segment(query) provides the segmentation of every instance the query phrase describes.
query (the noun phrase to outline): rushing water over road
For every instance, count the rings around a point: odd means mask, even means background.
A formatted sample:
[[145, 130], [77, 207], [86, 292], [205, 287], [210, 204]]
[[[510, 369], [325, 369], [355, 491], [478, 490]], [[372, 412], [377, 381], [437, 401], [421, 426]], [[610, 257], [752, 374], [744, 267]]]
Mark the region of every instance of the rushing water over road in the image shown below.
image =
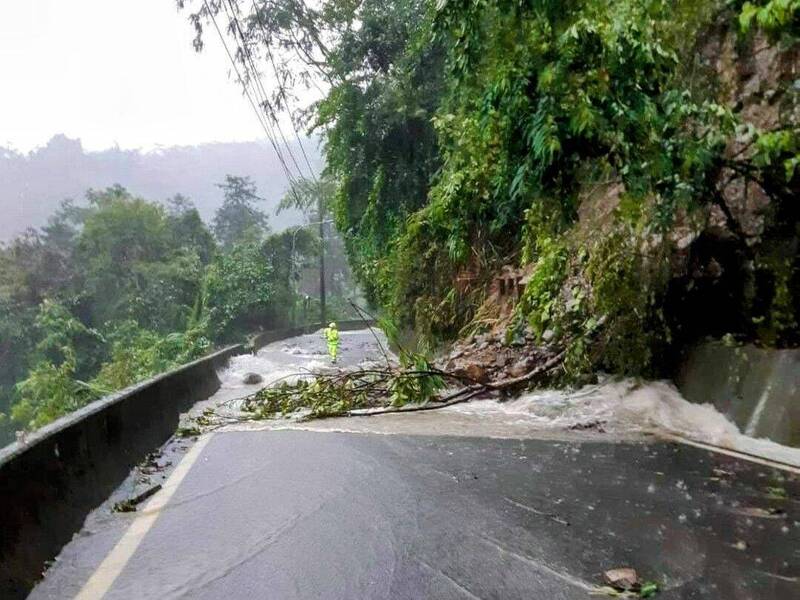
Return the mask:
[[[290, 427], [319, 430], [390, 433], [442, 433], [514, 438], [575, 436], [593, 438], [631, 439], [644, 435], [673, 435], [794, 465], [800, 466], [800, 450], [742, 434], [738, 427], [709, 404], [694, 404], [685, 400], [672, 383], [663, 381], [643, 382], [608, 379], [598, 384], [575, 390], [538, 390], [507, 401], [477, 400], [443, 409], [437, 412], [362, 418], [335, 419], [299, 424], [284, 420], [246, 426], [276, 428]], [[241, 397], [273, 382], [304, 376], [330, 368], [321, 331], [287, 341], [270, 344], [253, 355], [236, 356], [220, 375], [223, 385], [215, 400]], [[343, 332], [340, 365], [349, 366], [384, 360], [383, 351], [389, 346], [382, 333], [365, 331]], [[265, 383], [249, 386], [242, 382], [247, 373], [257, 373], [263, 377]]]

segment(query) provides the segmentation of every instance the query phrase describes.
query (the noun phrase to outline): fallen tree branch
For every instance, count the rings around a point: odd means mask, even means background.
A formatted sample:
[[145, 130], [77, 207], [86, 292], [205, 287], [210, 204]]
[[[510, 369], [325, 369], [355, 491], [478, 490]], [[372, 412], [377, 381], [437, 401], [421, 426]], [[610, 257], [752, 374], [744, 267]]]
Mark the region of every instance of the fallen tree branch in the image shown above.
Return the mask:
[[464, 388], [440, 401], [417, 405], [409, 405], [402, 407], [389, 407], [382, 409], [360, 409], [349, 411], [341, 416], [351, 417], [360, 416], [369, 416], [382, 415], [396, 413], [403, 413], [435, 410], [465, 402], [477, 396], [487, 392], [485, 386], [477, 386], [470, 388]]
[[112, 509], [115, 512], [132, 512], [136, 511], [136, 507], [162, 489], [162, 484], [158, 484], [153, 486], [136, 496], [126, 500], [115, 503]]
[[402, 407], [392, 407], [384, 409], [363, 409], [348, 411], [344, 416], [367, 416], [435, 410], [466, 402], [481, 394], [507, 390], [514, 387], [531, 382], [538, 377], [553, 370], [562, 363], [565, 351], [562, 351], [526, 375], [515, 378], [503, 380], [496, 383], [479, 384], [464, 388], [436, 402], [430, 402], [425, 404]]
[[[348, 416], [366, 416], [435, 410], [466, 402], [480, 395], [501, 393], [530, 383], [549, 374], [562, 364], [566, 352], [562, 350], [525, 375], [493, 382], [480, 382], [466, 376], [446, 372], [434, 367], [415, 369], [391, 367], [384, 369], [371, 368], [318, 375], [312, 379], [303, 379], [291, 384], [266, 387], [244, 399], [243, 409], [257, 419], [291, 414], [303, 409], [310, 410], [305, 419]], [[436, 398], [436, 389], [443, 387], [443, 381], [448, 379], [464, 386], [441, 398]]]

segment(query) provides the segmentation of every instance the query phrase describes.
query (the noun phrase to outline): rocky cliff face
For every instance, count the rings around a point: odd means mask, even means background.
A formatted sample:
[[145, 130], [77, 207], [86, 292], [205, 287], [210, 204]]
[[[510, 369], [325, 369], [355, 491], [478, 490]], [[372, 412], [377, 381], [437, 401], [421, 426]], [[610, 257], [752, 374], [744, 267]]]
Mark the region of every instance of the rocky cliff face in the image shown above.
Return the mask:
[[[630, 199], [620, 176], [582, 184], [578, 193], [577, 223], [566, 235], [566, 251], [541, 259], [527, 268], [525, 282], [533, 281], [536, 288], [520, 294], [523, 303], [547, 295], [548, 268], [555, 273], [565, 272], [558, 295], [533, 307], [549, 319], [535, 338], [541, 343], [554, 331], [590, 348], [575, 372], [591, 368], [637, 372], [652, 368], [651, 374], [668, 375], [679, 365], [680, 352], [706, 337], [755, 342], [761, 346], [788, 347], [800, 344], [800, 205], [796, 201], [800, 177], [784, 175], [783, 158], [769, 152], [770, 136], [797, 136], [800, 131], [800, 45], [773, 39], [761, 32], [741, 35], [735, 16], [726, 9], [699, 37], [676, 74], [684, 89], [729, 113], [736, 124], [721, 155], [710, 166], [709, 197], [677, 208], [667, 230], [637, 226], [636, 211], [654, 210], [659, 199]], [[500, 301], [493, 286], [477, 316], [505, 326], [515, 321], [505, 302]]]
[[[800, 125], [800, 51], [797, 45], [788, 48], [769, 40], [764, 33], [755, 34], [752, 39], [743, 42], [730, 27], [720, 26], [711, 31], [701, 51], [702, 60], [713, 70], [719, 101], [737, 109], [743, 123], [763, 131], [772, 131], [783, 127]], [[759, 242], [767, 224], [766, 218], [770, 203], [769, 196], [760, 184], [727, 168], [721, 175], [719, 184], [727, 204], [751, 245]], [[729, 157], [752, 158], [754, 149], [745, 130], [729, 147]], [[725, 216], [718, 207], [712, 215], [712, 224], [725, 227]]]
[[[800, 46], [783, 44], [760, 32], [746, 38], [733, 28], [729, 13], [701, 36], [692, 65], [684, 75], [712, 99], [731, 109], [741, 122], [725, 156], [735, 167], [720, 167], [716, 181], [720, 202], [709, 202], [701, 213], [681, 211], [667, 236], [669, 247], [669, 282], [664, 303], [665, 316], [677, 345], [688, 345], [705, 336], [720, 337], [727, 334], [769, 346], [792, 346], [800, 342], [796, 329], [800, 315], [800, 211], [790, 198], [779, 198], [770, 187], [773, 181], [760, 179], [748, 169], [758, 151], [756, 132], [800, 131]], [[581, 193], [577, 234], [585, 243], [614, 231], [625, 189], [618, 180], [585, 187]], [[660, 244], [661, 239], [644, 240], [641, 251], [655, 260], [649, 251]]]
[[[763, 344], [785, 346], [799, 342], [796, 329], [800, 308], [800, 234], [797, 205], [790, 197], [780, 197], [772, 188], [774, 181], [759, 179], [743, 167], [722, 169], [717, 182], [724, 204], [712, 207], [703, 235], [692, 248], [688, 265], [691, 277], [701, 267], [703, 276], [713, 285], [729, 288], [728, 297], [739, 314], [733, 315], [727, 331], [742, 334]], [[726, 151], [732, 163], [744, 165], [751, 161], [757, 162], [758, 141], [754, 141], [753, 131], [774, 132], [781, 130], [796, 136], [800, 128], [800, 47], [771, 40], [762, 32], [744, 40], [728, 27], [720, 26], [711, 32], [701, 51], [702, 58], [713, 70], [719, 101], [735, 109], [742, 123], [739, 132]], [[789, 193], [796, 198], [798, 185], [796, 176]]]

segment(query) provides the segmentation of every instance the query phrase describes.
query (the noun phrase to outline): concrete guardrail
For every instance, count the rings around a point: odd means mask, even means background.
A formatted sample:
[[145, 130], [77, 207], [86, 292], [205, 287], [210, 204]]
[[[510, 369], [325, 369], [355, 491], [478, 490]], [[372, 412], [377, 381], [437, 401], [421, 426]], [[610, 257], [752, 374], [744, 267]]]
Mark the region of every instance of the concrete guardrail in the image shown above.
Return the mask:
[[767, 438], [779, 443], [792, 446], [800, 446], [800, 349], [763, 349], [751, 345], [739, 346], [729, 346], [719, 342], [707, 342], [697, 346], [689, 352], [676, 378], [679, 389], [688, 400], [697, 403], [710, 403], [740, 427], [743, 433], [758, 438]]
[[[80, 530], [87, 515], [104, 502], [146, 455], [164, 444], [178, 427], [180, 415], [197, 402], [211, 396], [221, 386], [216, 372], [226, 365], [232, 356], [255, 350], [271, 342], [318, 330], [321, 324], [262, 332], [255, 335], [247, 346], [233, 345], [193, 362], [98, 400], [34, 432], [22, 443], [14, 442], [0, 451], [0, 599], [24, 598], [40, 578], [47, 561], [53, 559], [76, 532]], [[364, 328], [367, 324], [364, 320], [338, 323], [343, 330]]]

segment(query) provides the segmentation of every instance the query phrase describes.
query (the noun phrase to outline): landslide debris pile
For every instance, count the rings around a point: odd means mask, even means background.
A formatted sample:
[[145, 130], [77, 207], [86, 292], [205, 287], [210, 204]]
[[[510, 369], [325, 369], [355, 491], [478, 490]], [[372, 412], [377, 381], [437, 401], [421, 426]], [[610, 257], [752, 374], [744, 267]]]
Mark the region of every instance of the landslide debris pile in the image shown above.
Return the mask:
[[467, 380], [482, 383], [492, 383], [524, 377], [539, 366], [545, 364], [559, 354], [559, 350], [554, 347], [536, 345], [534, 335], [530, 332], [510, 343], [506, 343], [502, 334], [495, 332], [490, 332], [466, 338], [455, 343], [447, 354], [436, 362], [442, 370]]
[[252, 419], [263, 419], [290, 415], [303, 419], [337, 416], [363, 416], [398, 411], [428, 410], [448, 406], [480, 396], [501, 396], [553, 376], [561, 367], [563, 353], [554, 349], [538, 347], [521, 340], [514, 344], [503, 344], [499, 337], [484, 335], [468, 339], [454, 346], [449, 354], [433, 362], [422, 354], [402, 351], [398, 362], [387, 358], [385, 365], [334, 370], [309, 376], [308, 374], [266, 387], [244, 399], [243, 409]]

